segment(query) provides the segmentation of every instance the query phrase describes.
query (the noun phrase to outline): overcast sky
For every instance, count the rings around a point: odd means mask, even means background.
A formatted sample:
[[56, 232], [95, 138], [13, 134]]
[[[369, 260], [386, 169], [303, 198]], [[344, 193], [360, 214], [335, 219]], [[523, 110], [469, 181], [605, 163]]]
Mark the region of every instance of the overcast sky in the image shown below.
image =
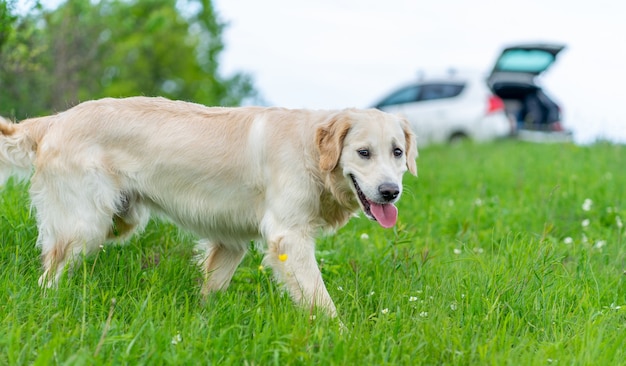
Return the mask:
[[367, 107], [394, 88], [416, 78], [419, 70], [429, 73], [450, 69], [488, 71], [503, 46], [521, 42], [553, 42], [566, 44], [567, 48], [541, 80], [545, 88], [562, 106], [565, 125], [575, 130], [577, 141], [588, 142], [599, 135], [626, 142], [626, 9], [626, 2], [613, 0], [598, 0], [591, 2], [563, 0], [498, 1], [482, 0], [441, 0], [433, 1], [385, 0], [324, 0], [306, 1], [284, 0], [214, 0], [215, 7], [222, 20], [229, 24], [224, 33], [226, 48], [221, 59], [223, 72], [245, 71], [253, 76], [258, 90], [268, 104], [287, 107], [324, 108]]

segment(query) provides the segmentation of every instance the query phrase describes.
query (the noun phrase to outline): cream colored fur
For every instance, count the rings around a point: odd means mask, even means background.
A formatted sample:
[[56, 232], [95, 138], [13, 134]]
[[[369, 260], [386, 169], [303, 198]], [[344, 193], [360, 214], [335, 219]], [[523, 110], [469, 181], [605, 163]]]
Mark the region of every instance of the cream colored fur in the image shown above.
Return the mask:
[[[124, 99], [105, 99], [86, 102], [59, 114], [12, 124], [0, 119], [0, 180], [12, 175], [29, 176], [32, 169], [31, 196], [36, 212], [44, 272], [40, 280], [42, 286], [56, 286], [65, 267], [71, 267], [85, 254], [97, 251], [104, 242], [124, 240], [145, 226], [151, 212], [163, 215], [200, 237], [198, 248], [202, 250], [201, 266], [206, 278], [202, 291], [206, 294], [227, 287], [251, 240], [262, 240], [267, 246], [265, 264], [269, 265], [295, 301], [305, 306], [319, 306], [331, 316], [336, 316], [336, 309], [325, 287], [315, 259], [315, 238], [320, 232], [339, 228], [363, 206], [357, 196], [355, 185], [373, 202], [395, 202], [401, 196], [381, 198], [381, 184], [401, 189], [403, 173], [407, 170], [416, 175], [415, 157], [417, 153], [414, 137], [405, 120], [374, 110], [315, 111], [252, 107], [234, 108], [210, 108], [195, 104], [158, 98], [135, 97]], [[365, 148], [370, 156], [362, 156]]]

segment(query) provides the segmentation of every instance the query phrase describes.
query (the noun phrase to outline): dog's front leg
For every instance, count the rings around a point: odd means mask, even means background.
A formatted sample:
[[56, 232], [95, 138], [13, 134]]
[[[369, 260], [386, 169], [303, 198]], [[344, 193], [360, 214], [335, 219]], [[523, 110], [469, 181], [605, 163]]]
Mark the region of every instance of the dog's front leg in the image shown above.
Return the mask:
[[319, 307], [332, 317], [337, 315], [335, 306], [323, 282], [321, 274], [315, 258], [315, 243], [313, 238], [291, 233], [271, 237], [268, 241], [268, 252], [264, 260], [273, 270], [276, 278], [285, 285], [294, 301], [306, 307]]

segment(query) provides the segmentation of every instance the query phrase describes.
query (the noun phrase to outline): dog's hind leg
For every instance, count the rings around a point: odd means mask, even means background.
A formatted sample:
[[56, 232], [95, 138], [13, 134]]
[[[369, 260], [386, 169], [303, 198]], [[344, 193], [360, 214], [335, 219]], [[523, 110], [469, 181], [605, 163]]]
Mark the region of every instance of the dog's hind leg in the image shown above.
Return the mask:
[[39, 281], [41, 287], [55, 287], [66, 268], [71, 269], [81, 260], [83, 255], [87, 255], [96, 251], [104, 244], [109, 231], [119, 195], [114, 186], [105, 174], [98, 174], [93, 172], [80, 174], [70, 174], [70, 172], [51, 174], [45, 170], [35, 174], [32, 179], [31, 190], [32, 203], [36, 210], [39, 233], [37, 244], [42, 248], [42, 261], [44, 272]]
[[202, 294], [205, 296], [212, 292], [226, 289], [229, 285], [235, 270], [242, 260], [246, 253], [246, 247], [241, 245], [225, 245], [217, 242], [213, 242], [206, 240], [202, 240], [198, 242], [196, 249], [200, 253], [198, 260], [204, 276], [204, 283], [202, 287]]

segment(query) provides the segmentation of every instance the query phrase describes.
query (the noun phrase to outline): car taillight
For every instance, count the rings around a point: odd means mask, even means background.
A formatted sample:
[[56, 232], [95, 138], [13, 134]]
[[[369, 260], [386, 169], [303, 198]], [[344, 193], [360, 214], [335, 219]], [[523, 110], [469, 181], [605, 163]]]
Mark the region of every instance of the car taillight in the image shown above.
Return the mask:
[[554, 131], [560, 132], [565, 130], [560, 122], [556, 121], [558, 122], [554, 122], [549, 126], [551, 126], [551, 130]]
[[487, 114], [503, 111], [506, 108], [502, 99], [494, 95], [491, 95], [488, 100], [488, 103]]

